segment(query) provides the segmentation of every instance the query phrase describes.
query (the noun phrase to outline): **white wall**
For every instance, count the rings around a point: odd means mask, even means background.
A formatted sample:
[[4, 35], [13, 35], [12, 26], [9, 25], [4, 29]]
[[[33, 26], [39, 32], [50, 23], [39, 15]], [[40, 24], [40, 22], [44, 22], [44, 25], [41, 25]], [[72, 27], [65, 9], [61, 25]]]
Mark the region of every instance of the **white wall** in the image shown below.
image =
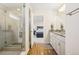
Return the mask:
[[[50, 28], [51, 21], [54, 20], [55, 15], [54, 14], [51, 10], [45, 10], [39, 9], [41, 10], [36, 9], [38, 10], [32, 10], [33, 13], [32, 18], [32, 22], [33, 20], [33, 16], [43, 16], [44, 17], [43, 22], [44, 20], [43, 24], [44, 28], [44, 38], [42, 39], [37, 39], [39, 40], [35, 39], [37, 40], [31, 39], [34, 41], [41, 43], [48, 43], [48, 32]], [[32, 32], [34, 27], [35, 27], [33, 23], [32, 24]]]
[[[66, 54], [79, 54], [79, 46], [78, 48], [79, 44], [79, 13], [76, 14], [71, 16], [66, 15], [65, 30], [66, 28]], [[75, 3], [77, 4], [72, 3], [70, 4], [66, 4], [66, 14], [71, 11], [77, 8], [79, 8], [79, 4]]]
[[59, 29], [60, 31], [61, 27], [60, 29], [61, 23], [64, 27], [65, 25], [65, 14], [57, 11], [55, 17], [54, 21], [52, 21], [54, 25], [54, 29]]

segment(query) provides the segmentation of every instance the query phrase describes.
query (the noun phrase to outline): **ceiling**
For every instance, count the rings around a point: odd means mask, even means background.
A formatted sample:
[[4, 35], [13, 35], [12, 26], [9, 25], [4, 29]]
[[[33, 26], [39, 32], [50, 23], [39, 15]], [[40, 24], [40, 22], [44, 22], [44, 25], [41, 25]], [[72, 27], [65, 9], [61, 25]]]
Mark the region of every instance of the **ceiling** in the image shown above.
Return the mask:
[[60, 3], [31, 3], [31, 6], [33, 10], [38, 10], [36, 9], [43, 10], [56, 10], [60, 8], [62, 4]]
[[21, 3], [0, 3], [0, 7], [1, 9], [10, 10], [16, 10], [17, 8], [21, 9], [22, 5]]
[[[6, 10], [11, 14], [13, 14], [17, 16], [20, 16], [22, 11], [22, 5], [24, 4], [20, 3], [0, 3], [0, 9], [2, 10]], [[18, 9], [19, 9], [19, 10], [18, 11]]]
[[[63, 4], [59, 3], [30, 3], [30, 4], [32, 8], [32, 10], [55, 10], [59, 9], [59, 7]], [[17, 11], [17, 9], [22, 9], [22, 5], [24, 4], [20, 3], [0, 3], [0, 9], [6, 10], [9, 11]]]

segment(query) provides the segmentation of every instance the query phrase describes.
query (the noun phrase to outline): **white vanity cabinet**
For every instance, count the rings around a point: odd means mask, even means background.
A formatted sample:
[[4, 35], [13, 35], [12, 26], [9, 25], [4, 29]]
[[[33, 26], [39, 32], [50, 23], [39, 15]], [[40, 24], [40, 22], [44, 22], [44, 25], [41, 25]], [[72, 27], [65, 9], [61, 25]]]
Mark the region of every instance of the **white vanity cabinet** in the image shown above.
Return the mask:
[[65, 42], [62, 42], [61, 40], [60, 47], [60, 54], [65, 54]]
[[64, 37], [52, 32], [50, 32], [50, 43], [55, 50], [57, 54], [61, 55], [65, 54], [65, 37]]

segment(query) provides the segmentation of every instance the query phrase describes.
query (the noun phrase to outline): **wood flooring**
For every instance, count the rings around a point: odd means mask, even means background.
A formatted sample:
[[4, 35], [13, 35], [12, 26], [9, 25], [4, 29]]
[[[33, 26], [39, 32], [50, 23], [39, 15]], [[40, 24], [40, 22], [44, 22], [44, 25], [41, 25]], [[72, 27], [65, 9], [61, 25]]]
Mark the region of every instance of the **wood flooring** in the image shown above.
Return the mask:
[[57, 54], [50, 44], [39, 43], [35, 43], [31, 49], [29, 51], [27, 55], [57, 55]]

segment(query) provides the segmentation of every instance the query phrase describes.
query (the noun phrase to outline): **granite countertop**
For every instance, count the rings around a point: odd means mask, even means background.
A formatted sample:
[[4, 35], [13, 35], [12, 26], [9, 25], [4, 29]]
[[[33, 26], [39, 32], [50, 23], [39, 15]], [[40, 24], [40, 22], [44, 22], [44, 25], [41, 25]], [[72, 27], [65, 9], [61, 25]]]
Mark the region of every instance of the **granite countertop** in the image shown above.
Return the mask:
[[65, 33], [63, 32], [54, 32], [54, 33], [63, 37], [65, 37]]
[[50, 31], [51, 32], [63, 37], [65, 37], [65, 32], [62, 31], [62, 32]]

